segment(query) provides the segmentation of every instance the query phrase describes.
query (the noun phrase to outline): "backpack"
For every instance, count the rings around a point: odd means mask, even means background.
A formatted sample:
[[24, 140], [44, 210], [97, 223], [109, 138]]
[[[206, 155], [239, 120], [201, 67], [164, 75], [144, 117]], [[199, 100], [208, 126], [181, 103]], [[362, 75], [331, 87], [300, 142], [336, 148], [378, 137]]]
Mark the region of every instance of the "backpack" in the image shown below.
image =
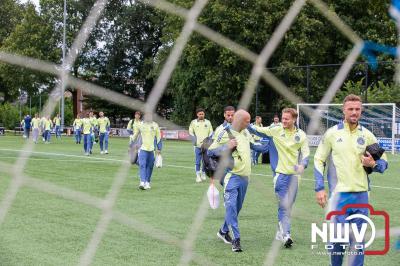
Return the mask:
[[139, 148], [141, 148], [136, 145], [132, 145], [129, 147], [128, 154], [129, 152], [130, 162], [132, 164], [138, 164], [138, 156]]
[[[205, 172], [205, 173], [209, 178], [213, 178], [214, 174], [216, 171], [218, 167], [219, 161], [219, 156], [208, 156], [207, 152], [209, 148], [213, 142], [213, 138], [210, 136], [203, 140], [203, 142], [201, 146], [201, 151], [203, 164]], [[231, 132], [229, 128], [224, 129], [228, 132], [229, 139], [233, 139], [234, 137]], [[233, 168], [233, 162], [231, 162], [229, 168]], [[232, 152], [237, 149], [235, 147], [231, 152]]]
[[208, 156], [207, 152], [209, 147], [210, 147], [213, 142], [211, 135], [203, 140], [203, 142], [201, 146], [201, 152], [203, 164], [205, 172], [205, 174], [211, 179], [218, 166], [219, 157], [216, 157]]

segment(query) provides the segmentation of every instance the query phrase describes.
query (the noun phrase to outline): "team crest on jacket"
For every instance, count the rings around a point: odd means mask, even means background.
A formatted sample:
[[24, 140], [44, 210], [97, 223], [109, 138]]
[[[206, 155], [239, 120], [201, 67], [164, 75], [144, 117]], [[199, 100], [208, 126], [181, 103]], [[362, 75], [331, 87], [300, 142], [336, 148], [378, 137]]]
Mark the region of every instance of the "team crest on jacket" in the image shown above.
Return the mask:
[[357, 140], [357, 143], [360, 145], [364, 145], [365, 143], [365, 141], [363, 137], [359, 137]]
[[295, 136], [295, 140], [297, 143], [300, 142], [300, 137], [301, 136], [297, 135]]

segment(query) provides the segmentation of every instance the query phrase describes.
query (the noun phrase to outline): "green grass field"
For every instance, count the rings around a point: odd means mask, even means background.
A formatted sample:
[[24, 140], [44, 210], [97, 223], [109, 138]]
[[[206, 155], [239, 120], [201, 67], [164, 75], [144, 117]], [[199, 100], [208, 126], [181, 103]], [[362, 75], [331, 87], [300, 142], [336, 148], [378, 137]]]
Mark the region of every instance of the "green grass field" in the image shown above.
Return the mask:
[[[195, 184], [193, 160], [193, 150], [189, 142], [165, 141], [164, 146], [164, 168], [154, 170], [151, 191], [138, 191], [138, 166], [132, 166], [116, 202], [115, 209], [137, 221], [131, 226], [112, 220], [96, 252], [92, 265], [178, 265], [183, 253], [181, 246], [174, 244], [177, 240], [182, 241], [187, 237], [208, 186], [208, 182]], [[19, 191], [0, 229], [0, 265], [76, 265], [90, 240], [101, 215], [100, 209], [55, 195], [49, 194], [24, 185]], [[262, 265], [272, 244], [276, 229], [276, 204], [269, 165], [259, 165], [254, 168], [243, 209], [239, 217], [244, 253], [232, 253], [230, 247], [217, 239], [216, 234], [223, 220], [224, 210], [222, 203], [218, 210], [208, 209], [207, 215], [197, 234], [188, 236], [195, 237], [194, 252], [199, 260], [192, 261], [190, 265], [205, 264], [228, 265]], [[98, 146], [94, 145], [94, 155], [89, 157], [83, 156], [82, 146], [75, 144], [72, 138], [63, 138], [62, 142], [53, 139], [50, 145], [37, 144], [24, 170], [27, 176], [50, 182], [55, 185], [89, 194], [94, 197], [104, 198], [107, 194], [127, 152], [127, 139], [110, 138], [109, 155], [100, 155]], [[311, 253], [311, 223], [323, 221], [324, 211], [316, 204], [311, 164], [302, 179], [292, 218], [292, 233], [295, 243], [291, 250], [280, 248], [275, 265], [329, 265], [328, 257]], [[372, 180], [371, 203], [376, 210], [387, 210], [391, 219], [391, 227], [400, 227], [400, 155], [389, 155], [389, 168], [384, 175], [374, 174]], [[0, 162], [13, 164], [24, 144], [22, 137], [0, 136]], [[396, 238], [392, 238], [390, 252], [383, 256], [367, 256], [365, 265], [400, 265], [400, 252], [393, 248]], [[11, 180], [10, 176], [0, 169], [0, 196], [2, 200]], [[376, 229], [382, 229], [383, 222], [378, 220]], [[383, 240], [379, 239], [377, 247], [382, 247]]]

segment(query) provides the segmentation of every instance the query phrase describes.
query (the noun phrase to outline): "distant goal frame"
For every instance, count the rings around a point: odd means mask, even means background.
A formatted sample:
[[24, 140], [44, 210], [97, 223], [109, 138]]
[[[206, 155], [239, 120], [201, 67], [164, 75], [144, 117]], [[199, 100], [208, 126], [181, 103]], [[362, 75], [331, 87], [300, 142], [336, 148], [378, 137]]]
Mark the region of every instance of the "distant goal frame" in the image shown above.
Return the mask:
[[[396, 108], [397, 108], [395, 103], [363, 103], [362, 106], [391, 106], [392, 108], [392, 125], [391, 130], [392, 128], [391, 145], [391, 154], [395, 154], [396, 150], [395, 145], [396, 138], [395, 137], [396, 117]], [[297, 120], [297, 125], [299, 125], [300, 120], [300, 107], [303, 106], [309, 107], [312, 106], [316, 106], [317, 108], [320, 106], [324, 108], [319, 109], [322, 110], [327, 109], [325, 108], [323, 107], [335, 106], [343, 106], [343, 104], [339, 104], [331, 103], [327, 104], [315, 103], [300, 103], [296, 104], [296, 106], [297, 111], [298, 115]]]

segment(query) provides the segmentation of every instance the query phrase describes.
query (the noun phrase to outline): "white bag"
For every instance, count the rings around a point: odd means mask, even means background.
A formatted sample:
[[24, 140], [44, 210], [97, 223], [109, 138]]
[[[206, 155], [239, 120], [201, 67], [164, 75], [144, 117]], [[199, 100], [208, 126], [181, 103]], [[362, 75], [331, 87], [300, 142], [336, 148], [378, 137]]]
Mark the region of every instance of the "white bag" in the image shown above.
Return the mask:
[[156, 154], [155, 165], [157, 168], [161, 168], [163, 163], [163, 159], [161, 155], [162, 154], [158, 154], [157, 156]]
[[219, 206], [219, 193], [218, 189], [217, 189], [212, 181], [208, 189], [207, 194], [209, 202], [211, 209], [217, 209]]

